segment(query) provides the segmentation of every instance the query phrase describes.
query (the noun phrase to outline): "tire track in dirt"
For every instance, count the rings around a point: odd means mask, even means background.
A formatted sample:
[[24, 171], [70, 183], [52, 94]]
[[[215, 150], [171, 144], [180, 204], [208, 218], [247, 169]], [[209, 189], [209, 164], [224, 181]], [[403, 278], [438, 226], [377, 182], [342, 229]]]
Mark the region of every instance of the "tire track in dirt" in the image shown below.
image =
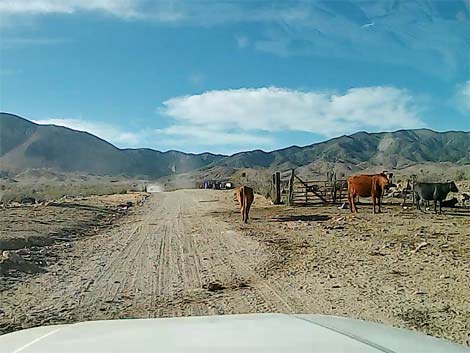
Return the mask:
[[[213, 236], [218, 240], [218, 247], [224, 249], [223, 253], [227, 256], [226, 261], [230, 262], [235, 273], [240, 274], [243, 278], [249, 282], [253, 292], [264, 305], [260, 305], [263, 312], [285, 312], [290, 313], [294, 312], [293, 306], [283, 299], [283, 294], [280, 293], [279, 289], [275, 289], [266, 279], [260, 277], [255, 270], [256, 263], [250, 262], [250, 257], [240, 256], [238, 252], [247, 248], [247, 246], [240, 247], [241, 236], [227, 228], [227, 225], [222, 225], [224, 230], [221, 232], [214, 232]], [[212, 219], [207, 221], [215, 228], [220, 228], [216, 221]], [[222, 238], [220, 234], [230, 234]]]
[[[119, 226], [104, 233], [75, 243], [61, 265], [52, 265], [48, 273], [37, 276], [34, 281], [20, 285], [10, 293], [2, 294], [2, 309], [11, 314], [0, 318], [0, 327], [7, 325], [28, 327], [47, 324], [128, 317], [159, 317], [269, 311], [292, 312], [292, 307], [283, 299], [279, 289], [268, 283], [256, 273], [255, 269], [269, 254], [263, 253], [264, 249], [257, 241], [243, 235], [236, 228], [238, 224], [233, 225], [209, 216], [209, 211], [228, 207], [220, 198], [211, 202], [201, 202], [221, 194], [199, 190], [188, 190], [168, 193], [153, 194], [142, 208]], [[209, 290], [207, 285], [219, 281], [226, 289], [218, 291]]]
[[[79, 313], [81, 319], [86, 319], [91, 313], [100, 311], [105, 312], [110, 311], [121, 293], [123, 287], [138, 289], [137, 282], [139, 273], [144, 273], [140, 270], [139, 260], [145, 257], [141, 252], [147, 240], [148, 227], [150, 211], [143, 220], [135, 226], [126, 239], [124, 231], [114, 235], [117, 239], [125, 239], [124, 244], [112, 244], [113, 253], [112, 258], [103, 269], [101, 273], [95, 277], [92, 284], [89, 286], [87, 291], [82, 293], [79, 303], [81, 308], [87, 308]], [[88, 275], [93, 277], [93, 267]]]

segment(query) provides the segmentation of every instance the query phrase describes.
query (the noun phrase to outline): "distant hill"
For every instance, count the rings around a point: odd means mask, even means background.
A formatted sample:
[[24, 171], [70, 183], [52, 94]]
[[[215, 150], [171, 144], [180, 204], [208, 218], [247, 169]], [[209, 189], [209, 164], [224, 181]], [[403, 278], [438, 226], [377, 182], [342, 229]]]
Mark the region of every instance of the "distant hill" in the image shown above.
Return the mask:
[[[105, 141], [91, 134], [53, 125], [39, 125], [12, 114], [0, 113], [0, 173], [14, 175], [33, 169], [45, 169], [63, 172], [77, 172], [87, 174], [157, 178], [195, 171], [199, 171], [199, 175], [229, 175], [241, 168], [261, 168], [280, 169], [297, 168], [307, 174], [323, 172], [334, 166], [345, 173], [376, 167], [382, 169], [402, 169], [415, 165], [423, 165], [435, 163], [458, 166], [470, 164], [470, 132], [436, 132], [428, 129], [402, 130], [394, 132], [374, 133], [359, 132], [349, 136], [343, 136], [303, 147], [294, 146], [270, 152], [258, 150], [238, 153], [231, 156], [216, 155], [208, 153], [198, 154], [190, 154], [174, 151], [162, 152], [150, 149], [120, 149]], [[208, 170], [217, 171], [211, 174]]]
[[396, 168], [400, 169], [415, 164], [429, 162], [435, 163], [448, 162], [462, 165], [470, 163], [470, 132], [437, 132], [426, 129], [419, 129], [415, 130], [402, 130], [394, 132], [374, 133], [359, 132], [349, 136], [343, 136], [303, 147], [294, 146], [267, 153], [259, 150], [239, 153], [216, 161], [212, 165], [236, 168], [247, 167], [272, 167], [276, 166], [293, 167], [300, 167], [315, 163], [326, 162], [351, 165], [364, 169], [373, 166], [381, 166], [392, 169]]
[[63, 127], [51, 125], [39, 125], [15, 115], [0, 112], [0, 171], [15, 174], [31, 169], [47, 168], [63, 172], [73, 172], [102, 175], [116, 175], [157, 177], [194, 170], [223, 158], [223, 156], [207, 153], [195, 155], [174, 151], [162, 152], [150, 149], [120, 149], [105, 141], [91, 134]]

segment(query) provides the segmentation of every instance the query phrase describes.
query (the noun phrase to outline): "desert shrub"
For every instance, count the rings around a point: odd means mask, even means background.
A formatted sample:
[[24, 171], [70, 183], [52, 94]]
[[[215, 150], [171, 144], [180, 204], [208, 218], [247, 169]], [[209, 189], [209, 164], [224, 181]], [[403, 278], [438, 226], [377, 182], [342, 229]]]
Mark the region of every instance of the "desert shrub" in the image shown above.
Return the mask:
[[25, 197], [31, 197], [35, 199], [39, 202], [49, 200], [57, 200], [67, 195], [75, 197], [84, 197], [94, 195], [127, 194], [125, 193], [131, 192], [142, 191], [143, 185], [127, 183], [90, 183], [75, 182], [77, 183], [57, 184], [25, 185], [24, 184], [18, 185], [8, 186], [2, 191], [1, 202], [9, 202], [7, 201], [19, 202]]
[[458, 181], [462, 181], [466, 179], [466, 174], [464, 170], [457, 170], [455, 177], [455, 180]]
[[254, 171], [250, 173], [246, 172], [237, 173], [232, 176], [231, 180], [236, 186], [245, 185], [252, 187], [256, 193], [260, 194], [267, 198], [272, 198], [273, 196], [271, 176], [270, 172], [264, 171]]

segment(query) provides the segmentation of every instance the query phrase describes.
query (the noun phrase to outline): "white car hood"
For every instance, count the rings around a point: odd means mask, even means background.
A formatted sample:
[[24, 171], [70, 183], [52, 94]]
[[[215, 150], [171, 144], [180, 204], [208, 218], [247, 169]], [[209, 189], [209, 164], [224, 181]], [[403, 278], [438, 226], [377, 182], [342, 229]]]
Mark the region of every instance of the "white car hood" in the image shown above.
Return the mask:
[[0, 353], [55, 353], [130, 352], [134, 353], [161, 352], [292, 352], [430, 352], [470, 352], [468, 348], [445, 341], [406, 330], [393, 328], [369, 322], [332, 316], [313, 315], [257, 314], [172, 318], [95, 321], [64, 325], [40, 327], [23, 330], [0, 336]]

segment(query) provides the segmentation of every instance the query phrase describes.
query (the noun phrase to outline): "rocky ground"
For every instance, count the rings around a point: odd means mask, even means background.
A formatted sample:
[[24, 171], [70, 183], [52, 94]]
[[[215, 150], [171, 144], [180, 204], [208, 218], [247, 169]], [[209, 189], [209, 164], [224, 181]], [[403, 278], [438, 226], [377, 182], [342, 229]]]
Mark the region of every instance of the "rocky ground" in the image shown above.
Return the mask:
[[59, 248], [71, 248], [73, 241], [94, 235], [103, 230], [112, 227], [117, 220], [131, 212], [134, 206], [141, 204], [147, 196], [143, 193], [130, 193], [126, 194], [84, 197], [68, 197], [58, 200], [32, 204], [13, 203], [9, 206], [0, 208], [0, 276], [0, 290], [17, 282], [22, 281], [25, 273], [36, 273], [45, 272], [48, 265], [53, 263], [60, 262]]

